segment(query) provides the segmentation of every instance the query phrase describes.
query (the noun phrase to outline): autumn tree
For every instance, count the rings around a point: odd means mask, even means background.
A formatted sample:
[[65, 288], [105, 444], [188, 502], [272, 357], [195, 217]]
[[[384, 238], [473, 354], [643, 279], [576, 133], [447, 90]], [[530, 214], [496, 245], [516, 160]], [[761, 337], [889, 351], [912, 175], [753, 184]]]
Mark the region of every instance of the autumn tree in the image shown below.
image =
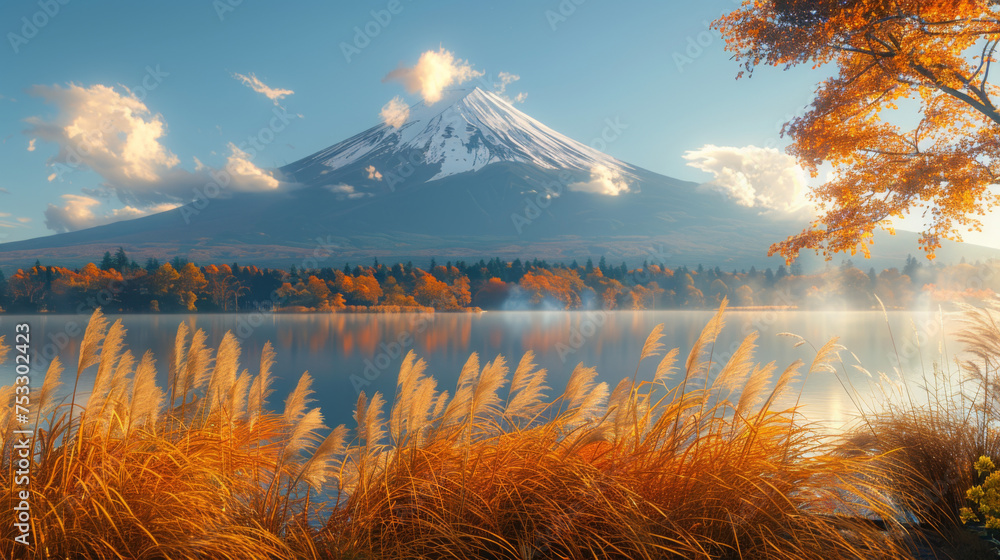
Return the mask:
[[165, 263], [158, 268], [150, 277], [150, 288], [153, 293], [157, 295], [167, 295], [173, 288], [174, 284], [180, 276], [179, 274], [170, 263]]
[[545, 300], [551, 300], [561, 303], [565, 309], [576, 309], [581, 307], [580, 291], [585, 287], [576, 270], [564, 269], [558, 269], [553, 271], [543, 269], [527, 272], [520, 278], [519, 287], [530, 296], [532, 304], [539, 305]]
[[787, 122], [782, 132], [794, 141], [789, 150], [815, 177], [822, 162], [834, 165], [834, 178], [811, 193], [821, 215], [809, 228], [772, 246], [770, 254], [779, 253], [790, 261], [803, 249], [821, 251], [829, 258], [832, 252], [861, 250], [866, 256], [875, 227], [891, 230], [891, 221], [911, 211], [921, 212], [925, 221], [920, 244], [931, 259], [942, 238], [961, 240], [961, 230], [978, 230], [981, 224], [977, 217], [1000, 199], [988, 189], [1000, 171], [1000, 111], [995, 103], [1000, 93], [989, 76], [1000, 36], [1000, 7], [996, 1], [971, 0], [752, 0], [712, 24], [725, 36], [727, 47], [748, 74], [761, 65], [791, 67], [804, 64], [834, 67], [834, 75], [820, 84], [806, 113]]
[[432, 275], [428, 273], [424, 273], [417, 280], [417, 285], [413, 295], [414, 299], [421, 305], [432, 307], [436, 309], [454, 310], [460, 308], [455, 296], [447, 284], [438, 280]]
[[19, 269], [11, 278], [8, 285], [11, 299], [17, 302], [34, 306], [42, 302], [49, 291], [52, 279], [55, 275], [52, 267], [48, 267], [36, 265], [27, 270]]
[[331, 296], [331, 292], [326, 283], [313, 275], [310, 275], [305, 282], [304, 292], [307, 296], [307, 301], [303, 304], [307, 307], [317, 308], [321, 310], [325, 310], [329, 309], [329, 300]]
[[472, 302], [477, 306], [486, 309], [498, 309], [506, 302], [510, 292], [510, 288], [504, 281], [499, 278], [491, 278], [482, 284], [476, 292]]
[[178, 277], [174, 284], [174, 288], [182, 304], [189, 311], [196, 311], [195, 303], [197, 300], [197, 294], [203, 290], [207, 285], [207, 281], [201, 270], [194, 263], [186, 263], [178, 273]]

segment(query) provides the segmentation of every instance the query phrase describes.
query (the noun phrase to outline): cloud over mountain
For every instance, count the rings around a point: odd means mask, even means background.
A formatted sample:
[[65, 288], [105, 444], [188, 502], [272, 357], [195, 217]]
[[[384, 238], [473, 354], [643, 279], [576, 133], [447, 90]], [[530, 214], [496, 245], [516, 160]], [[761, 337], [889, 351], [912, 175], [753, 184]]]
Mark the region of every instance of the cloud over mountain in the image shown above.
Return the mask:
[[702, 188], [716, 191], [724, 194], [738, 204], [745, 207], [758, 208], [783, 214], [800, 214], [808, 208], [808, 202], [805, 198], [807, 175], [793, 157], [773, 148], [762, 148], [754, 146], [727, 147], [708, 144], [699, 149], [686, 152], [683, 157], [689, 161], [687, 165], [714, 175], [713, 181], [703, 184]]
[[415, 93], [419, 92], [426, 104], [431, 105], [440, 100], [445, 89], [484, 75], [483, 71], [475, 71], [467, 61], [455, 58], [454, 54], [442, 48], [437, 51], [426, 51], [419, 58], [417, 64], [412, 67], [400, 66], [386, 75], [382, 81], [396, 81], [402, 83], [409, 93]]

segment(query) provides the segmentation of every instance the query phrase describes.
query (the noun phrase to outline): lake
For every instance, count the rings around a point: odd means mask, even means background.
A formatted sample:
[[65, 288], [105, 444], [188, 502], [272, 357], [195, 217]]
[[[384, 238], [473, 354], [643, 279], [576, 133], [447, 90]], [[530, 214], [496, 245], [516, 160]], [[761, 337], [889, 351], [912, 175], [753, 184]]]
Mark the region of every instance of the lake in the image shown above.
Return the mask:
[[[478, 352], [483, 363], [503, 354], [513, 371], [525, 350], [534, 350], [537, 363], [549, 371], [550, 394], [559, 394], [577, 362], [598, 368], [599, 378], [612, 388], [624, 377], [635, 374], [642, 345], [655, 325], [663, 322], [666, 348], [680, 347], [680, 366], [713, 311], [583, 311], [575, 312], [493, 312], [477, 314], [270, 314], [128, 315], [121, 317], [128, 331], [127, 345], [139, 358], [146, 349], [156, 354], [161, 386], [166, 386], [166, 364], [179, 322], [206, 331], [210, 345], [217, 346], [228, 330], [239, 336], [243, 349], [242, 366], [256, 373], [263, 344], [271, 340], [278, 355], [274, 372], [279, 378], [269, 404], [277, 410], [304, 370], [315, 376], [316, 406], [321, 406], [330, 426], [342, 423], [352, 426], [351, 417], [359, 390], [384, 392], [391, 400], [402, 355], [412, 349], [429, 363], [428, 371], [439, 381], [438, 388], [452, 392], [460, 370], [472, 352]], [[725, 327], [713, 351], [717, 361], [725, 361], [749, 332], [760, 332], [756, 362], [775, 361], [779, 371], [798, 358], [809, 364], [816, 352], [809, 343], [795, 347], [797, 340], [778, 333], [795, 333], [818, 348], [835, 335], [845, 347], [836, 375], [825, 372], [809, 377], [801, 396], [806, 418], [836, 427], [852, 419], [857, 412], [856, 400], [877, 397], [890, 385], [879, 381], [879, 371], [898, 383], [897, 363], [912, 391], [942, 358], [941, 321], [951, 331], [954, 315], [931, 312], [883, 312], [728, 311]], [[54, 354], [68, 364], [63, 389], [70, 390], [86, 315], [0, 316], [0, 333], [13, 343], [14, 326], [22, 321], [31, 324], [36, 382], [40, 387], [44, 367]], [[0, 368], [0, 386], [13, 381], [13, 359]], [[648, 359], [639, 369], [640, 378], [651, 379], [658, 359]], [[952, 359], [956, 349], [953, 342], [944, 349]]]

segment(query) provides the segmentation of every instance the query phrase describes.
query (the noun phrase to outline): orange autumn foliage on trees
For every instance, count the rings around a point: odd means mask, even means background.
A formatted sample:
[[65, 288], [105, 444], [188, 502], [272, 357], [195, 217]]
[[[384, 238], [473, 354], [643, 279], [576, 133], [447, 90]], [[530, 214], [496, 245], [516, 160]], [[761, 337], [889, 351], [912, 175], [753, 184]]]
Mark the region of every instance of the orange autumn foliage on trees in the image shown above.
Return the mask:
[[584, 288], [584, 284], [576, 270], [563, 269], [551, 270], [542, 269], [527, 272], [521, 279], [519, 285], [529, 296], [532, 304], [537, 305], [548, 299], [554, 300], [564, 305], [564, 309], [577, 309], [581, 307], [580, 291]]
[[728, 48], [749, 74], [760, 65], [791, 67], [799, 65], [833, 66], [837, 73], [822, 83], [806, 113], [787, 122], [783, 130], [794, 141], [789, 150], [815, 177], [820, 163], [831, 163], [836, 171], [834, 178], [811, 193], [822, 215], [809, 228], [770, 247], [791, 262], [802, 249], [813, 249], [829, 257], [831, 252], [861, 251], [867, 256], [875, 226], [891, 231], [891, 220], [911, 211], [922, 212], [925, 222], [920, 244], [931, 259], [943, 238], [961, 240], [961, 231], [978, 230], [982, 223], [975, 217], [1000, 201], [989, 189], [1000, 172], [1000, 115], [996, 103], [1000, 93], [989, 77], [1000, 36], [1000, 5], [982, 0], [759, 0], [748, 3], [712, 24], [724, 35]]

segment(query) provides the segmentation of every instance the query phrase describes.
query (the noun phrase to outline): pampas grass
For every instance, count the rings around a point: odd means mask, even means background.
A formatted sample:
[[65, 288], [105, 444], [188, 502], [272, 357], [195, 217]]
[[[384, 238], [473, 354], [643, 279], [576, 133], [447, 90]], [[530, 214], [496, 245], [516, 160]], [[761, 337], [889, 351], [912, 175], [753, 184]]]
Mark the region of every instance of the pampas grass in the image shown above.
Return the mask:
[[965, 492], [979, 481], [973, 464], [981, 456], [1000, 457], [1000, 433], [996, 429], [1000, 411], [996, 396], [1000, 390], [1000, 323], [1000, 299], [985, 308], [963, 306], [954, 340], [961, 344], [961, 352], [950, 365], [942, 345], [941, 356], [928, 377], [925, 371], [923, 386], [912, 392], [905, 386], [890, 394], [885, 404], [874, 410], [864, 410], [860, 420], [845, 439], [844, 450], [859, 455], [883, 455], [877, 466], [880, 483], [907, 514], [939, 533], [949, 535], [961, 524], [959, 510], [968, 504]]
[[[679, 370], [677, 348], [663, 354], [660, 326], [646, 340], [639, 361], [658, 359], [652, 382], [625, 377], [612, 392], [595, 369], [577, 364], [565, 388], [550, 400], [545, 372], [527, 352], [512, 373], [503, 355], [483, 364], [474, 353], [462, 369], [454, 395], [439, 390], [424, 361], [411, 352], [404, 358], [391, 404], [378, 393], [358, 396], [352, 427], [326, 428], [322, 411], [312, 406], [312, 376], [303, 373], [280, 413], [269, 410], [275, 355], [270, 344], [264, 346], [256, 376], [239, 366], [239, 342], [228, 334], [216, 350], [207, 346], [205, 333], [180, 325], [167, 366], [167, 391], [156, 386], [156, 359], [147, 351], [138, 362], [124, 344], [124, 327], [95, 313], [85, 335], [70, 403], [54, 400], [62, 363], [54, 359], [40, 399], [53, 401], [41, 413], [38, 435], [31, 443], [33, 547], [16, 550], [11, 525], [0, 525], [0, 558], [358, 558], [789, 559], [908, 558], [894, 504], [876, 478], [884, 455], [838, 454], [805, 423], [796, 406], [782, 408], [803, 364], [791, 364], [774, 381], [775, 365], [754, 363], [755, 338], [750, 336], [712, 381], [712, 349], [724, 323], [722, 308], [704, 329]], [[76, 405], [81, 373], [96, 366], [97, 381], [82, 407]], [[827, 369], [838, 348], [834, 341], [821, 349], [809, 372]], [[4, 439], [0, 485], [11, 487], [12, 449]], [[887, 532], [863, 521], [865, 516], [885, 520]], [[0, 388], [0, 403], [9, 403], [13, 393]], [[11, 425], [2, 408], [0, 426]]]

